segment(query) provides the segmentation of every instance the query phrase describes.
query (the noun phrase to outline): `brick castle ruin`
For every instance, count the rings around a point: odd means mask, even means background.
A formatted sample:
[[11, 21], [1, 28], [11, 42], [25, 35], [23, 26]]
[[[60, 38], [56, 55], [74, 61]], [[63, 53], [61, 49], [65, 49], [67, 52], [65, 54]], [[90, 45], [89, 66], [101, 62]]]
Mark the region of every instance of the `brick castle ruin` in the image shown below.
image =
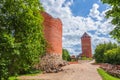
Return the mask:
[[[44, 29], [44, 35], [48, 43], [47, 53], [52, 54], [59, 55], [61, 59], [62, 59], [61, 55], [62, 57], [62, 23], [60, 19], [58, 18], [53, 18], [52, 16], [45, 12], [42, 12], [42, 16], [44, 17], [44, 23], [43, 21]], [[86, 32], [82, 35], [81, 39], [82, 47], [82, 55], [80, 56], [84, 56], [88, 58], [92, 58], [92, 54], [91, 43], [91, 38]]]
[[61, 67], [67, 64], [66, 62], [62, 60], [62, 23], [60, 19], [58, 18], [53, 18], [52, 16], [45, 12], [41, 12], [42, 15], [44, 19], [43, 23], [44, 29], [44, 35], [47, 42], [48, 48], [47, 46], [46, 55], [41, 58], [40, 63], [39, 65], [38, 63], [38, 69], [40, 69], [48, 73], [51, 72], [49, 73], [53, 72], [57, 72], [62, 70]]
[[[46, 55], [42, 57], [40, 61], [41, 61], [39, 65], [38, 63], [38, 69], [44, 70], [46, 72], [56, 72], [61, 71], [61, 67], [67, 64], [66, 62], [62, 60], [62, 23], [60, 19], [58, 18], [53, 18], [52, 16], [45, 12], [41, 12], [42, 15], [44, 19], [43, 23], [44, 29], [44, 35], [46, 40], [48, 44], [47, 50], [46, 51]], [[85, 32], [81, 38], [82, 44], [82, 56], [86, 56], [86, 57], [90, 58], [92, 57], [91, 42], [91, 37], [86, 33]]]
[[91, 37], [85, 32], [81, 38], [82, 48], [82, 52], [81, 56], [84, 56], [88, 58], [92, 58], [92, 54], [91, 43]]
[[62, 55], [62, 23], [60, 19], [58, 18], [53, 18], [52, 16], [45, 12], [42, 12], [42, 14], [44, 18], [44, 23], [43, 21], [44, 29], [44, 35], [48, 43], [47, 53], [53, 54], [57, 54]]

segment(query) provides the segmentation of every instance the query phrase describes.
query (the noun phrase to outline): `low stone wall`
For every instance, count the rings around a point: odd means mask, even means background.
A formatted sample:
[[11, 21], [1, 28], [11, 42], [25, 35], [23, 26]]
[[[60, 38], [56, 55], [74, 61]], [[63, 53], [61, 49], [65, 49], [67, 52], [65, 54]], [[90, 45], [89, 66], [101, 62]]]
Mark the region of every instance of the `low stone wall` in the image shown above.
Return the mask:
[[104, 63], [100, 65], [100, 68], [104, 69], [105, 71], [112, 75], [120, 78], [120, 65], [114, 65], [106, 63]]
[[57, 53], [50, 54], [48, 53], [40, 59], [40, 63], [36, 66], [36, 68], [42, 70], [46, 73], [53, 73], [57, 72], [62, 71], [61, 67], [66, 65], [69, 63], [63, 60], [62, 60], [61, 55], [57, 54], [59, 53], [55, 54]]

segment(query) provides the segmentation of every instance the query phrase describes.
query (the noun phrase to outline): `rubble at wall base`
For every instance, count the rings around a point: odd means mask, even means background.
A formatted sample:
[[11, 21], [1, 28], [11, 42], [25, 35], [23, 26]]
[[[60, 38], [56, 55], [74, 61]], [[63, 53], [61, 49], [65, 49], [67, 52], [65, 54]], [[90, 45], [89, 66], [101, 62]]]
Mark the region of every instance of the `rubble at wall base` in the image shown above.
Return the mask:
[[106, 63], [104, 63], [100, 65], [100, 68], [104, 69], [105, 71], [114, 76], [120, 78], [120, 65], [114, 65]]
[[40, 59], [40, 62], [36, 68], [44, 71], [44, 73], [56, 73], [63, 70], [62, 69], [61, 67], [69, 64], [67, 63], [69, 62], [67, 62], [63, 60], [62, 59], [61, 55], [57, 54], [59, 53], [55, 54], [56, 53], [48, 54], [50, 53], [47, 54]]

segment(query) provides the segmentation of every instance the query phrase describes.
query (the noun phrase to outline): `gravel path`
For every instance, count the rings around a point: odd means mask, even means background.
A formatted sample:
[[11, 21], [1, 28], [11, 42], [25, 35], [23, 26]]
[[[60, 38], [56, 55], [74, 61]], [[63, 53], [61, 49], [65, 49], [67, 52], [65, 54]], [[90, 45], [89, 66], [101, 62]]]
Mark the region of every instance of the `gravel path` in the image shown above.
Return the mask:
[[21, 80], [102, 80], [100, 76], [97, 72], [97, 68], [100, 67], [98, 65], [94, 65], [90, 64], [94, 61], [89, 62], [91, 61], [86, 61], [82, 62], [84, 61], [81, 62], [80, 60], [79, 64], [73, 64], [63, 67], [64, 71], [57, 73], [51, 73], [43, 74], [39, 74], [35, 76], [23, 76], [19, 77], [20, 79]]

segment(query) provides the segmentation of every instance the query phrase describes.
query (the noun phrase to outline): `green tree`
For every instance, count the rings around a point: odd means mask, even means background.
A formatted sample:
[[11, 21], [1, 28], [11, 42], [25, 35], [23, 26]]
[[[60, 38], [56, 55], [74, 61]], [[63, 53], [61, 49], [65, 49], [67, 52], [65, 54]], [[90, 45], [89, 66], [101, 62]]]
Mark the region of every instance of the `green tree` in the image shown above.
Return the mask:
[[70, 55], [67, 49], [63, 49], [62, 52], [62, 56], [63, 60], [70, 61], [71, 59], [70, 60]]
[[108, 50], [110, 50], [114, 48], [117, 48], [117, 45], [114, 43], [108, 42], [110, 43], [105, 43], [97, 45], [95, 51], [94, 57], [96, 61], [96, 62], [101, 63], [105, 61], [105, 57], [104, 53]]
[[43, 11], [43, 9], [41, 5], [39, 0], [0, 0], [0, 79], [4, 79], [7, 80], [10, 75], [14, 75], [19, 73], [23, 73], [27, 71], [33, 67], [39, 60], [40, 55], [42, 55], [45, 51], [46, 42], [43, 35], [43, 25], [42, 27], [43, 18], [40, 13], [40, 11]]
[[120, 65], [120, 47], [116, 48], [109, 50], [105, 53], [105, 62], [107, 63]]
[[115, 26], [114, 30], [109, 33], [113, 36], [112, 37], [118, 40], [119, 43], [120, 41], [120, 1], [118, 0], [100, 0], [104, 3], [105, 3], [109, 4], [112, 8], [112, 9], [107, 11], [106, 14], [106, 16], [107, 18], [112, 17], [112, 20], [111, 22], [114, 26], [115, 24]]
[[9, 65], [13, 65], [11, 63], [16, 57], [17, 59], [17, 54], [14, 52], [16, 51], [17, 53], [17, 49], [15, 50], [14, 39], [11, 35], [7, 34], [3, 31], [0, 31], [3, 33], [0, 33], [0, 79], [4, 79], [7, 80], [9, 76], [10, 73], [9, 72], [11, 66]]

